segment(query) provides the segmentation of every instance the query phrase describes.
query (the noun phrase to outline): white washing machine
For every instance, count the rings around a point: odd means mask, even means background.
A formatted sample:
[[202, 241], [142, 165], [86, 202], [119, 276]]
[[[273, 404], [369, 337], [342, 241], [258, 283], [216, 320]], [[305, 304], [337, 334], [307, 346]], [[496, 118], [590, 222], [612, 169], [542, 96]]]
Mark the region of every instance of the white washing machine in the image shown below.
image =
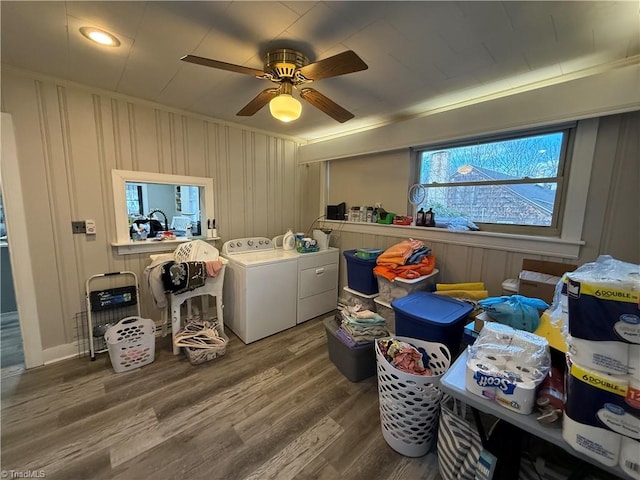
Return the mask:
[[270, 239], [262, 237], [253, 237], [227, 241], [223, 244], [221, 255], [229, 261], [226, 268], [223, 296], [225, 308], [224, 312], [225, 324], [246, 344], [256, 341], [295, 326], [297, 322], [298, 275], [298, 257], [280, 249], [276, 249]]

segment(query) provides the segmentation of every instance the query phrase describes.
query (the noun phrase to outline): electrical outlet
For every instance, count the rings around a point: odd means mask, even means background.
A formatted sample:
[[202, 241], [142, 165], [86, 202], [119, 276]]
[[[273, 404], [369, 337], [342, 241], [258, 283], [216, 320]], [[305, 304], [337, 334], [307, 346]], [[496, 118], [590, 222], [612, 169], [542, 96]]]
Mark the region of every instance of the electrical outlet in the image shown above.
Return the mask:
[[72, 221], [72, 233], [75, 234], [82, 234], [86, 233], [86, 225], [85, 221]]

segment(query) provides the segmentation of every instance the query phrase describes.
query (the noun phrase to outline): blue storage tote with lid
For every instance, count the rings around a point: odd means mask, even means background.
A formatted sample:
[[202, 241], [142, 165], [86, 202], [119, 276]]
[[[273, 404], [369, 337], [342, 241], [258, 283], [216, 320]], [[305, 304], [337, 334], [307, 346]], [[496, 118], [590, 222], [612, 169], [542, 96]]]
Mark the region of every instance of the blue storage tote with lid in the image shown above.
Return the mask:
[[392, 301], [391, 305], [395, 314], [395, 335], [442, 343], [448, 347], [453, 357], [459, 350], [466, 318], [473, 308], [471, 304], [448, 297], [420, 291]]
[[373, 294], [378, 293], [378, 284], [373, 272], [377, 259], [377, 255], [365, 259], [358, 257], [357, 250], [345, 250], [343, 254], [346, 260], [347, 268], [347, 282], [349, 288], [364, 294]]

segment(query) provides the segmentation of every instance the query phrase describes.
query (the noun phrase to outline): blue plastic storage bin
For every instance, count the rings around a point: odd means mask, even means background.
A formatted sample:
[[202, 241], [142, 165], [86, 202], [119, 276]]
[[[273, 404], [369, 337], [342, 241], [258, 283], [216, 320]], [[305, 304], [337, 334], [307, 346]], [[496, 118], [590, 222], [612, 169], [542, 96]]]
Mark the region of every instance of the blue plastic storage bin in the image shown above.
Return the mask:
[[395, 331], [396, 335], [446, 344], [454, 358], [460, 348], [466, 318], [473, 308], [471, 304], [448, 297], [426, 292], [416, 292], [390, 302], [395, 314]]
[[357, 257], [357, 250], [345, 250], [343, 254], [346, 260], [347, 268], [347, 279], [349, 288], [364, 294], [373, 294], [378, 293], [378, 283], [372, 271], [376, 265], [377, 256], [373, 258], [365, 259]]

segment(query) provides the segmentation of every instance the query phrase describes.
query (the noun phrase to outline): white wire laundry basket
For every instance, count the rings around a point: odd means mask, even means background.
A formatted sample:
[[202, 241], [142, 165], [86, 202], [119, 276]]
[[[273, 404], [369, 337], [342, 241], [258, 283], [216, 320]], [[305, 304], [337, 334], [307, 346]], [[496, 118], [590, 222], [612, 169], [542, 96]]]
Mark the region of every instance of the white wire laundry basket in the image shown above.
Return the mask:
[[107, 343], [111, 362], [114, 370], [118, 373], [141, 367], [154, 361], [155, 351], [155, 324], [153, 320], [135, 316], [122, 318], [118, 323], [107, 330], [104, 336]]
[[429, 367], [432, 372], [432, 376], [424, 376], [407, 373], [394, 367], [381, 352], [379, 342], [390, 338], [379, 339], [375, 342], [380, 416], [383, 436], [388, 445], [401, 454], [410, 457], [419, 457], [427, 454], [432, 444], [437, 429], [440, 409], [440, 404], [443, 394], [439, 387], [440, 377], [449, 369], [451, 358], [448, 348], [442, 344], [411, 338], [395, 336], [393, 339], [411, 344], [419, 349], [424, 349], [429, 357]]
[[180, 244], [176, 249], [173, 255], [176, 262], [219, 260], [219, 251], [213, 246], [202, 240], [194, 240]]

